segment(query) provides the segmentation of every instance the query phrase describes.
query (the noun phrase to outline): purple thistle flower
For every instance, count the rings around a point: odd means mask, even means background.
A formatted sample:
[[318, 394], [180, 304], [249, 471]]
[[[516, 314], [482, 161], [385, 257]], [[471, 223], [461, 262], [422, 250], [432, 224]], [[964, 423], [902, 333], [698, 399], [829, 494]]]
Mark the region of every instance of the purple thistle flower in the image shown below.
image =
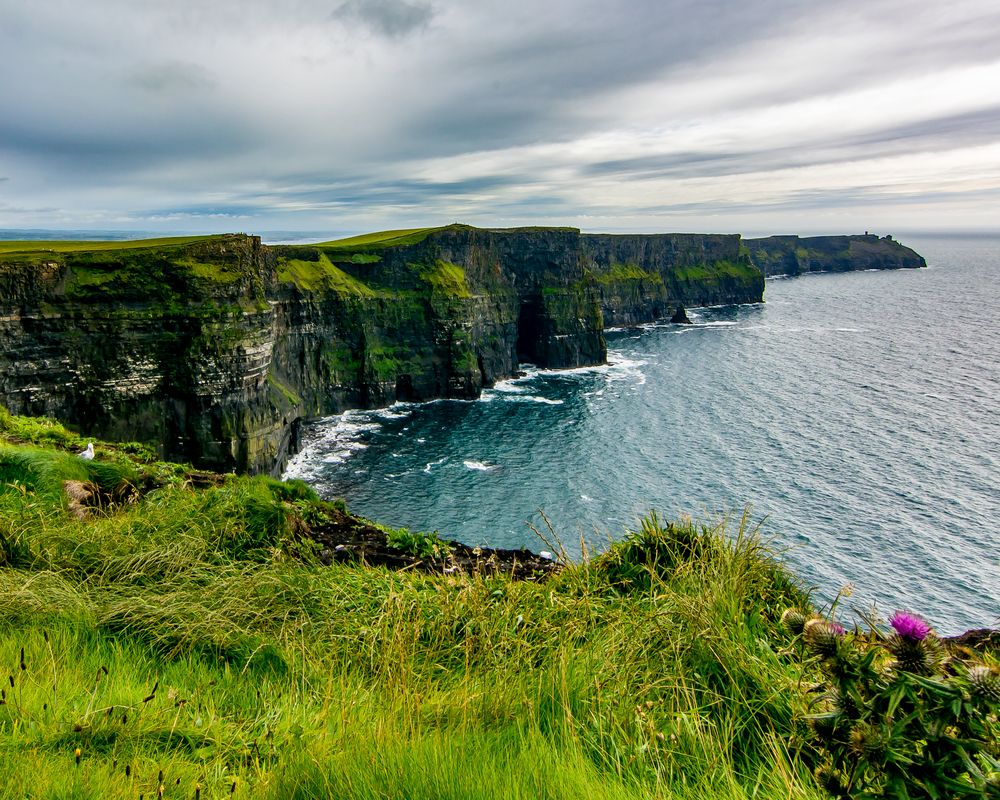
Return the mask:
[[846, 629], [841, 624], [834, 622], [830, 622], [829, 625], [833, 632], [837, 635], [843, 635], [846, 633]]
[[930, 632], [930, 625], [923, 619], [913, 614], [907, 612], [899, 611], [890, 618], [890, 624], [899, 636], [904, 639], [915, 642], [924, 640]]

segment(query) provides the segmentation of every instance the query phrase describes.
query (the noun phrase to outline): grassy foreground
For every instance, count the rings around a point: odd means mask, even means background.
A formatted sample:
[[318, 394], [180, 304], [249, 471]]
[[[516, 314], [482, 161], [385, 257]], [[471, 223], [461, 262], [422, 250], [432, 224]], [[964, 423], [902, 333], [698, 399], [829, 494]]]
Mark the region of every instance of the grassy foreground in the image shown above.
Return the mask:
[[622, 543], [541, 583], [457, 574], [435, 576], [318, 562], [301, 533], [325, 506], [303, 486], [241, 476], [196, 489], [190, 471], [155, 462], [141, 449], [98, 444], [93, 463], [73, 455], [85, 442], [54, 424], [0, 415], [0, 798], [251, 798], [808, 798], [824, 796], [788, 751], [798, 674], [778, 652], [789, 641], [776, 623], [783, 609], [806, 598], [743, 521], [708, 528], [648, 519]]

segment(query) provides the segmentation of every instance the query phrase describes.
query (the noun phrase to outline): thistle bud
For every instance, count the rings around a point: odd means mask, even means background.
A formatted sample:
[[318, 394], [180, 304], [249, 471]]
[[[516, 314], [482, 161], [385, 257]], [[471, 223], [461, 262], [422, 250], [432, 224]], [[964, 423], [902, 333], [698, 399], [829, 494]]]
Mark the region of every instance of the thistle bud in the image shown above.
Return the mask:
[[815, 654], [829, 657], [837, 654], [844, 631], [844, 628], [838, 624], [817, 618], [808, 620], [804, 626], [804, 636], [808, 648]]
[[896, 659], [894, 666], [897, 671], [921, 675], [932, 675], [939, 671], [945, 659], [945, 653], [939, 639], [931, 633], [920, 640], [898, 634], [892, 634], [887, 639], [887, 647]]
[[809, 727], [818, 739], [828, 746], [837, 740], [837, 735], [841, 720], [839, 713], [833, 713], [821, 714], [809, 717], [808, 720]]
[[847, 793], [849, 787], [842, 772], [839, 770], [830, 766], [824, 765], [817, 768], [814, 774], [819, 784], [835, 797], [840, 797]]
[[878, 753], [884, 750], [885, 744], [881, 736], [870, 725], [859, 725], [852, 730], [849, 740], [849, 745], [852, 752], [859, 756], [869, 757]]
[[807, 616], [795, 608], [789, 608], [782, 613], [781, 622], [782, 626], [790, 633], [794, 635], [801, 634], [807, 620]]
[[1000, 675], [988, 666], [982, 665], [975, 665], [968, 670], [967, 677], [972, 695], [1000, 704]]
[[835, 710], [839, 713], [843, 714], [848, 720], [855, 720], [859, 718], [861, 710], [857, 701], [852, 695], [839, 691], [834, 687], [829, 693], [829, 697]]

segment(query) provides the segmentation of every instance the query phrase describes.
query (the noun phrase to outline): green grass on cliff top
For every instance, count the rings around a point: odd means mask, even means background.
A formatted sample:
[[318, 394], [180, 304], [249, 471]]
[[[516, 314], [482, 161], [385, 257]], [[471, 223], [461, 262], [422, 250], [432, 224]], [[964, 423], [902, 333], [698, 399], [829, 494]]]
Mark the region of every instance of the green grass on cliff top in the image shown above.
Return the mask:
[[316, 243], [316, 247], [347, 250], [392, 247], [419, 243], [434, 231], [443, 230], [446, 226], [424, 228], [392, 230], [377, 232], [326, 242]]
[[[790, 642], [776, 622], [785, 605], [806, 599], [744, 521], [730, 526], [646, 521], [603, 554], [572, 565], [544, 583], [460, 574], [430, 575], [344, 565], [323, 566], [296, 537], [314, 516], [318, 501], [304, 485], [233, 475], [208, 488], [194, 489], [179, 470], [150, 488], [143, 477], [162, 468], [97, 442], [97, 460], [84, 463], [72, 453], [80, 440], [53, 424], [2, 414], [0, 420], [0, 672], [5, 682], [0, 714], [0, 797], [121, 798], [382, 798], [479, 800], [507, 798], [681, 800], [818, 799], [823, 796], [787, 744], [795, 712], [804, 706], [796, 668], [781, 652]], [[98, 487], [112, 502], [74, 515], [66, 480]]]
[[218, 235], [204, 235], [200, 236], [172, 237], [149, 239], [110, 241], [31, 240], [9, 241], [0, 241], [0, 254], [50, 252], [60, 253], [139, 249], [183, 245], [218, 238]]

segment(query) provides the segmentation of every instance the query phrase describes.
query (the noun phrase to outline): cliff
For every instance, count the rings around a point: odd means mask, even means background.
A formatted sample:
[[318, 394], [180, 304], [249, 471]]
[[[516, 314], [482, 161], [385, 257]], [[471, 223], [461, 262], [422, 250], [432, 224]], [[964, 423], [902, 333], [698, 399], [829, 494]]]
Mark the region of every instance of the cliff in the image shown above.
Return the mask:
[[794, 276], [810, 272], [840, 272], [857, 270], [913, 268], [927, 267], [925, 260], [914, 251], [888, 236], [880, 237], [867, 233], [863, 235], [803, 237], [793, 236], [778, 236], [743, 240], [751, 262], [767, 277], [778, 276]]
[[588, 365], [605, 361], [604, 325], [648, 321], [673, 311], [673, 305], [760, 301], [763, 284], [760, 274], [739, 258], [739, 236], [587, 236], [574, 229], [535, 228], [487, 230], [455, 225], [442, 228], [390, 232], [307, 246], [264, 246], [256, 236], [236, 235], [113, 243], [0, 242], [0, 403], [16, 413], [57, 417], [94, 436], [155, 442], [163, 456], [217, 470], [277, 471], [296, 446], [300, 420], [348, 409], [443, 397], [471, 398], [498, 379], [514, 374], [524, 360], [552, 369]]
[[602, 328], [646, 322], [672, 315], [676, 307], [761, 301], [764, 276], [812, 271], [924, 266], [920, 256], [887, 237], [773, 237], [741, 242], [739, 235], [586, 235], [573, 228], [478, 229], [456, 224], [448, 227], [388, 232], [305, 246], [263, 246], [258, 238], [241, 234], [127, 242], [0, 242], [0, 403], [19, 413], [61, 418], [94, 436], [155, 442], [163, 456], [216, 470], [277, 471], [296, 446], [300, 420], [349, 409], [444, 397], [471, 398], [527, 361], [552, 369], [603, 363], [606, 353]]
[[741, 250], [739, 235], [658, 234], [652, 235], [621, 235], [590, 234], [581, 236], [586, 267], [594, 276], [606, 326], [632, 325], [672, 316], [678, 305], [689, 306], [724, 305], [763, 301], [764, 277]]

